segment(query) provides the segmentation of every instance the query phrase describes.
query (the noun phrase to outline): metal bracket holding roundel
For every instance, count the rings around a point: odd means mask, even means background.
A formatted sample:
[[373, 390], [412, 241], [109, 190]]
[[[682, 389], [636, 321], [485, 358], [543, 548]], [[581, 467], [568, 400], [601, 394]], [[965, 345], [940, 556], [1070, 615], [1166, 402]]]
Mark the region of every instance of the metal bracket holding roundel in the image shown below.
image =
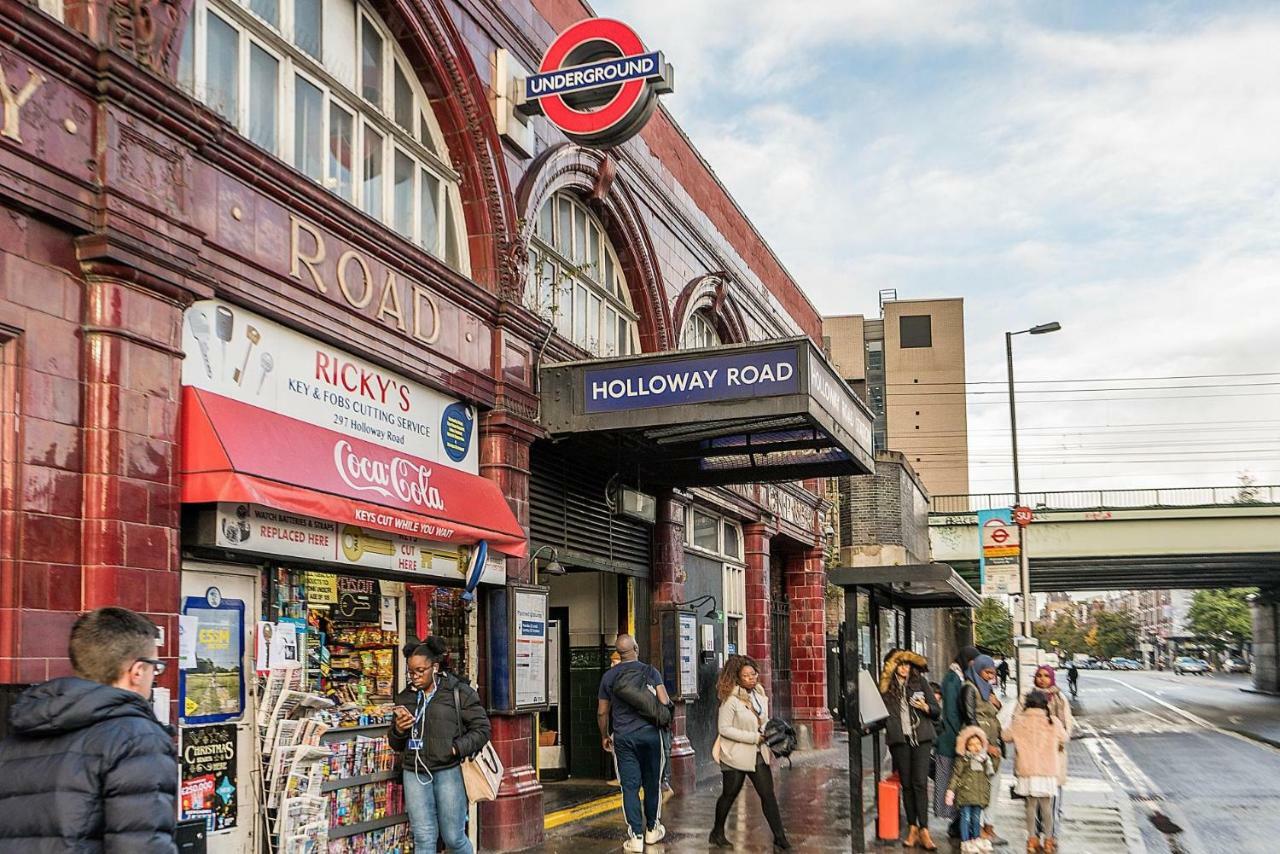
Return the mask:
[[607, 148], [621, 144], [641, 130], [656, 107], [658, 96], [673, 91], [673, 69], [666, 63], [661, 52], [647, 51], [637, 34], [628, 25], [612, 19], [590, 18], [570, 26], [550, 44], [536, 73], [525, 78], [517, 110], [526, 116], [540, 113], [575, 142], [585, 147]]

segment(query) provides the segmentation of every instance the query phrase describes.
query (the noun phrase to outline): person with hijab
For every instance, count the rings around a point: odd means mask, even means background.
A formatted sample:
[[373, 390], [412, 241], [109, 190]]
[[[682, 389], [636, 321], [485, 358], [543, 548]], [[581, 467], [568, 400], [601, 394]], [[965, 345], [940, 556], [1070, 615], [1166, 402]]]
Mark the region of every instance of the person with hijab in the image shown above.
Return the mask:
[[[990, 655], [979, 654], [970, 664], [965, 673], [966, 680], [962, 688], [962, 714], [967, 726], [971, 723], [980, 727], [988, 737], [988, 751], [998, 772], [1003, 753], [1001, 747], [1001, 727], [998, 716], [1001, 704], [995, 690], [998, 678], [996, 663]], [[993, 845], [1007, 845], [1007, 841], [997, 836], [990, 820], [990, 803], [984, 817], [982, 837], [991, 841]]]
[[[1034, 687], [1019, 700], [1017, 711], [1021, 712], [1026, 706], [1027, 697], [1033, 692], [1040, 692], [1047, 697], [1050, 716], [1062, 723], [1069, 741], [1072, 734], [1074, 723], [1070, 702], [1056, 683], [1056, 670], [1048, 665], [1041, 665], [1036, 671], [1034, 678]], [[1053, 804], [1056, 822], [1060, 828], [1063, 802], [1063, 790], [1067, 775], [1067, 753], [1064, 751], [1059, 754], [1060, 766], [1058, 777], [1060, 782]]]
[[941, 684], [941, 697], [942, 716], [935, 745], [934, 803], [935, 814], [951, 821], [947, 834], [952, 838], [960, 838], [959, 811], [952, 806], [945, 803], [945, 793], [952, 776], [953, 766], [957, 752], [957, 735], [967, 725], [974, 725], [977, 721], [965, 722], [962, 713], [961, 694], [965, 679], [965, 672], [979, 652], [975, 646], [964, 646], [950, 664]]

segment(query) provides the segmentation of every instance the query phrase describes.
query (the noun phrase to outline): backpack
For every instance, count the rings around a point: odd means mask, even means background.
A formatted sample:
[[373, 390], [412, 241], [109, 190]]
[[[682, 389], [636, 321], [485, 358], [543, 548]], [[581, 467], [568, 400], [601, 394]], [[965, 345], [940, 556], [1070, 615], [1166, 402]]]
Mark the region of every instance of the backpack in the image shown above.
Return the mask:
[[769, 748], [773, 755], [780, 758], [788, 758], [789, 762], [791, 755], [797, 747], [798, 741], [796, 732], [790, 724], [778, 718], [771, 718], [765, 725], [763, 732], [764, 742]]
[[673, 714], [672, 706], [662, 703], [646, 681], [646, 672], [640, 668], [628, 668], [619, 673], [613, 684], [612, 692], [615, 697], [628, 705], [643, 718], [663, 730], [671, 725]]

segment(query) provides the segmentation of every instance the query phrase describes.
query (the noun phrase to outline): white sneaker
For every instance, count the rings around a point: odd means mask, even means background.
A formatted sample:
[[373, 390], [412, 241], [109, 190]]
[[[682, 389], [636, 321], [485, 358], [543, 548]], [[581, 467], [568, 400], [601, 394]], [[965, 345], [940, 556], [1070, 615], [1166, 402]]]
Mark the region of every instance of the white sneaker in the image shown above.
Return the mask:
[[644, 839], [644, 843], [649, 844], [655, 844], [661, 841], [665, 836], [665, 828], [660, 822], [656, 822], [653, 828], [645, 832]]
[[622, 846], [624, 852], [628, 852], [628, 854], [641, 854], [644, 850], [644, 841], [642, 838], [629, 836]]

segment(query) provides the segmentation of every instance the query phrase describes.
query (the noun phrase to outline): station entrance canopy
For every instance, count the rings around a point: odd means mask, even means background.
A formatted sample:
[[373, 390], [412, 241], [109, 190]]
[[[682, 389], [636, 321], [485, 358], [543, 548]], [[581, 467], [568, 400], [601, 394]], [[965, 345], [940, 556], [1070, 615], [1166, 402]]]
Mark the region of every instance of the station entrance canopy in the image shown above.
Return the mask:
[[677, 487], [799, 480], [815, 477], [868, 474], [873, 471], [872, 414], [831, 368], [809, 338], [802, 338], [550, 365], [540, 369], [542, 424], [553, 436], [597, 446], [611, 444], [626, 455], [646, 481]]

